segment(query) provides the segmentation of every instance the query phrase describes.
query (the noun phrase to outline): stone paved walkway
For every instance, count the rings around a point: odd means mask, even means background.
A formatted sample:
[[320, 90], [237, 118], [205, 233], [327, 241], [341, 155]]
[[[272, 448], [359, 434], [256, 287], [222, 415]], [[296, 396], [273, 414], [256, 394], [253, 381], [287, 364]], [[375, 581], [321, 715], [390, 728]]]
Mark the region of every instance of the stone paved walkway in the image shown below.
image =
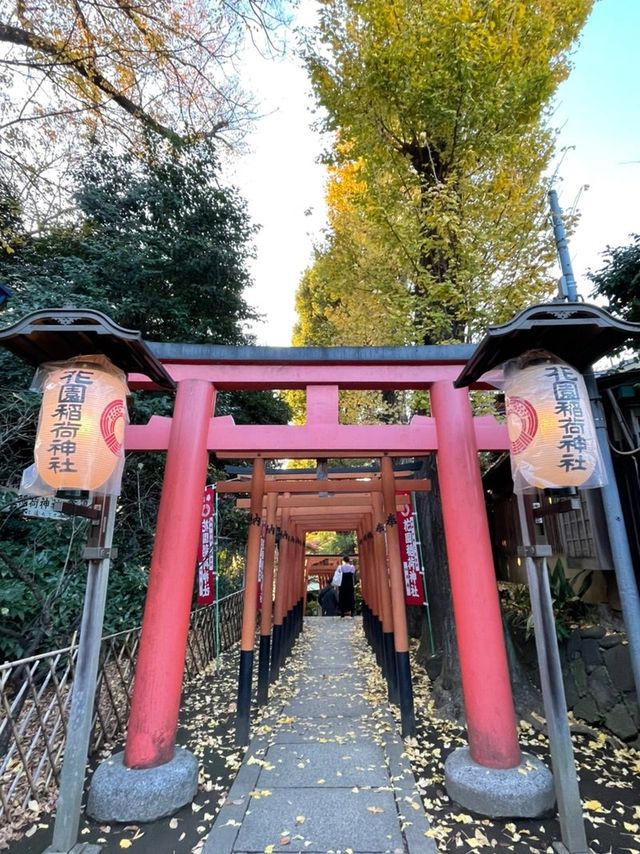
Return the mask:
[[273, 688], [269, 708], [251, 743], [233, 785], [209, 835], [203, 854], [249, 854], [253, 852], [307, 852], [313, 854], [342, 851], [354, 854], [431, 854], [437, 850], [434, 840], [424, 835], [430, 827], [416, 788], [414, 775], [403, 752], [403, 745], [389, 711], [367, 699], [365, 682], [358, 670], [356, 650], [352, 642], [355, 632], [361, 632], [360, 619], [306, 618], [304, 640], [292, 657], [298, 690], [289, 701], [279, 702]]

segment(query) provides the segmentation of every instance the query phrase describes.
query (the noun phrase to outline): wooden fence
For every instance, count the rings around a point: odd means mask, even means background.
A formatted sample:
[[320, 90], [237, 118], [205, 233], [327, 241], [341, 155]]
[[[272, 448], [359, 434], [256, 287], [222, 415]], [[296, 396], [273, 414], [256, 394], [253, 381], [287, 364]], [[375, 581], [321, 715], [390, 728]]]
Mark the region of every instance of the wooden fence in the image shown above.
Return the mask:
[[[77, 650], [74, 636], [70, 647], [0, 665], [0, 825], [18, 817], [30, 800], [48, 800], [57, 788], [66, 738], [66, 728]], [[91, 748], [92, 754], [125, 735], [129, 716], [133, 678], [140, 637], [140, 627], [103, 637], [95, 703]], [[219, 603], [219, 632], [215, 632], [215, 605], [193, 610], [191, 617], [184, 678], [185, 683], [203, 670], [216, 654], [216, 636], [219, 640], [220, 652], [230, 648], [240, 637], [242, 613], [242, 590], [221, 599]]]

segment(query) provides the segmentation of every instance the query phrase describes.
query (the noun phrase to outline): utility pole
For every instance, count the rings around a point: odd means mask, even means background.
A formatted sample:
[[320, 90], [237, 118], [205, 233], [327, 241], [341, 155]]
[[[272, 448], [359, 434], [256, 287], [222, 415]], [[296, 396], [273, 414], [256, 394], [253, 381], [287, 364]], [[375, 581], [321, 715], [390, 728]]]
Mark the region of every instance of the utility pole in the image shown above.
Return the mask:
[[562, 274], [559, 284], [559, 296], [570, 302], [577, 302], [577, 288], [575, 278], [573, 273], [565, 227], [563, 222], [561, 209], [556, 191], [552, 189], [548, 193], [548, 197], [556, 247]]
[[[626, 528], [609, 445], [603, 405], [593, 371], [589, 369], [584, 375], [590, 398], [607, 483], [601, 488], [601, 492], [609, 536], [618, 589], [629, 646], [630, 655], [637, 695], [640, 696], [640, 597], [636, 581]], [[552, 190], [548, 193], [558, 256], [562, 274], [560, 285], [560, 296], [570, 302], [577, 302], [577, 291], [563, 222], [556, 191]]]

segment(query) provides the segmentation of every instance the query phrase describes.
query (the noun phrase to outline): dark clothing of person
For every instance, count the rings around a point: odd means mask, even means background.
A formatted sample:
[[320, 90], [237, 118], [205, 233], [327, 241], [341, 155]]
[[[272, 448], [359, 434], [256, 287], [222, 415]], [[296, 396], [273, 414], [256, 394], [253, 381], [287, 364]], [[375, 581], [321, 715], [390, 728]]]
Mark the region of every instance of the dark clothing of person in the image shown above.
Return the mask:
[[345, 571], [345, 564], [342, 567], [342, 580], [338, 589], [339, 599], [339, 605], [341, 616], [343, 616], [347, 613], [353, 614], [355, 610], [354, 571]]
[[330, 584], [329, 584], [321, 590], [318, 597], [318, 601], [321, 607], [323, 616], [337, 616], [338, 612], [338, 597], [335, 588]]

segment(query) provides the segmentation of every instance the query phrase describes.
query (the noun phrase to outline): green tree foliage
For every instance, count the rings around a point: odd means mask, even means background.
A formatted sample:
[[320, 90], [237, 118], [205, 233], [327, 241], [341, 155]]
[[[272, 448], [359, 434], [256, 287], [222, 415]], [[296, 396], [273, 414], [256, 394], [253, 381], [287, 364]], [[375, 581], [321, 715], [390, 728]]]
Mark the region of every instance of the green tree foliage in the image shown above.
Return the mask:
[[366, 335], [369, 343], [427, 343], [470, 340], [490, 322], [506, 320], [516, 309], [551, 292], [552, 240], [545, 222], [545, 185], [541, 177], [553, 152], [554, 135], [545, 122], [550, 99], [569, 69], [568, 56], [594, 0], [428, 0], [419, 4], [409, 0], [322, 0], [319, 26], [310, 34], [306, 56], [317, 100], [326, 112], [325, 126], [336, 136], [331, 158], [335, 168], [328, 205], [335, 214], [326, 241], [301, 287], [299, 343], [313, 343], [324, 313], [333, 339], [354, 342], [354, 335]]
[[99, 148], [89, 154], [80, 170], [76, 214], [70, 224], [24, 241], [19, 250], [0, 262], [0, 275], [16, 293], [5, 313], [5, 321], [43, 306], [73, 304], [97, 308], [112, 316], [120, 325], [140, 330], [148, 340], [181, 340], [236, 343], [247, 340], [242, 324], [255, 316], [242, 295], [249, 282], [246, 266], [255, 229], [250, 225], [244, 204], [233, 189], [220, 187], [216, 155], [210, 142], [177, 147], [164, 143], [150, 143], [142, 159], [129, 153], [119, 155]]
[[603, 297], [608, 300], [610, 309], [624, 319], [636, 322], [640, 321], [640, 235], [633, 235], [631, 243], [627, 246], [614, 248], [608, 246], [604, 254], [605, 266], [597, 272], [588, 274], [594, 285], [593, 295]]
[[[221, 186], [211, 144], [204, 142], [177, 149], [163, 142], [151, 145], [142, 161], [96, 148], [79, 175], [76, 211], [68, 224], [34, 237], [26, 234], [14, 196], [6, 191], [0, 203], [1, 226], [20, 238], [0, 251], [0, 280], [9, 284], [15, 294], [0, 315], [5, 326], [32, 310], [72, 304], [102, 310], [123, 326], [140, 329], [147, 339], [234, 344], [251, 343], [242, 324], [254, 316], [242, 293], [248, 282], [246, 267], [253, 232], [243, 204], [234, 191]], [[23, 520], [14, 501], [22, 470], [32, 462], [39, 396], [26, 390], [34, 371], [0, 349], [0, 510], [0, 568], [0, 656], [10, 658], [66, 643], [78, 623], [86, 575], [81, 553], [86, 535], [84, 523]], [[129, 454], [126, 465], [114, 539], [120, 554], [112, 569], [106, 619], [107, 631], [133, 625], [140, 619], [164, 465], [164, 454]], [[231, 414], [240, 423], [286, 423], [290, 411], [281, 400], [266, 392], [218, 394], [216, 414]], [[227, 564], [234, 572], [246, 538], [246, 515], [227, 502], [220, 503]], [[135, 392], [129, 399], [131, 421], [144, 424], [152, 414], [169, 415], [173, 406], [169, 394]], [[214, 480], [225, 477], [222, 469], [213, 459], [209, 477]]]
[[307, 549], [314, 554], [349, 555], [354, 554], [356, 550], [355, 545], [355, 537], [353, 532], [318, 531], [307, 533]]

